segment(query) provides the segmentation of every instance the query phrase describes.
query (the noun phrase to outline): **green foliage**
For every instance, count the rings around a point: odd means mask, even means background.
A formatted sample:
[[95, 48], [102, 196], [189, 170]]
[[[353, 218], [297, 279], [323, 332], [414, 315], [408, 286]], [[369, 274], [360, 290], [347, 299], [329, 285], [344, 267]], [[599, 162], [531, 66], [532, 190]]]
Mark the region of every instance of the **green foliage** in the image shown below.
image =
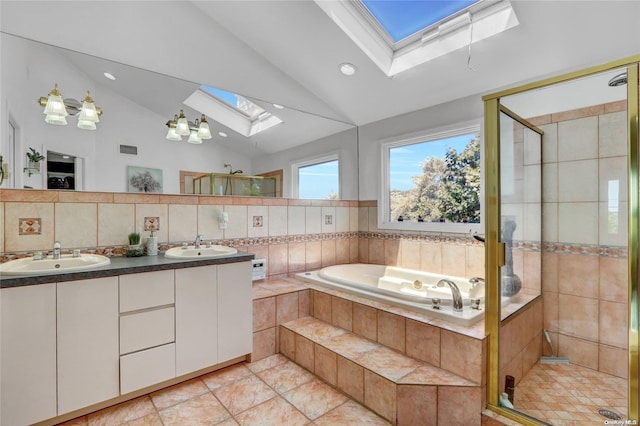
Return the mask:
[[128, 236], [129, 245], [138, 245], [140, 242], [140, 233], [134, 232], [132, 234], [131, 232]]
[[479, 199], [480, 185], [480, 151], [479, 138], [470, 141], [463, 151], [459, 153], [454, 149], [448, 148], [444, 158], [432, 157], [425, 159], [422, 165], [422, 175], [412, 177], [415, 187], [407, 191], [392, 190], [390, 196], [391, 219], [396, 221], [400, 215], [405, 220], [417, 221], [420, 216], [426, 222], [436, 222], [443, 221], [456, 223], [469, 222], [479, 223], [480, 219], [480, 203]]
[[35, 149], [31, 147], [28, 149], [32, 152], [27, 152], [26, 154], [30, 162], [37, 163], [45, 159], [45, 156], [44, 156], [35, 150]]

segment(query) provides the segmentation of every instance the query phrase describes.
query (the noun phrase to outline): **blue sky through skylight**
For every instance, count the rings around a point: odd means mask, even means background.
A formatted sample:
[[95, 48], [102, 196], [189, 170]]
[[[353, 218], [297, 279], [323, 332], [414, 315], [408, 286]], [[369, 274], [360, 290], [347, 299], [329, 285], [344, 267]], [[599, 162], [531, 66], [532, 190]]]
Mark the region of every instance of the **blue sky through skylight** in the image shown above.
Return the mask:
[[201, 88], [212, 95], [222, 100], [232, 106], [236, 108], [238, 107], [238, 95], [230, 92], [219, 89], [210, 86], [203, 85]]
[[439, 140], [408, 145], [390, 149], [390, 189], [395, 190], [408, 190], [416, 186], [411, 177], [422, 175], [422, 163], [428, 158], [433, 157], [444, 158], [447, 148], [453, 148], [460, 154], [471, 140], [475, 139], [478, 135], [476, 133], [472, 133]]
[[437, 22], [454, 14], [479, 1], [480, 0], [456, 0], [452, 1], [442, 0], [361, 0], [361, 1], [387, 32], [395, 42], [399, 41]]

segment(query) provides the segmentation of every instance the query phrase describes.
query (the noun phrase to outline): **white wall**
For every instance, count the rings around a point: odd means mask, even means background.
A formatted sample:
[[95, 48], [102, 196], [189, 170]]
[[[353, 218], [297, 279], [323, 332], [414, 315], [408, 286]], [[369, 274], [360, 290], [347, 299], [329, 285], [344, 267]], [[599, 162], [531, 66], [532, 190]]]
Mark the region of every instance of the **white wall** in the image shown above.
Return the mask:
[[252, 163], [252, 169], [256, 174], [283, 169], [283, 197], [291, 198], [291, 185], [292, 181], [291, 170], [292, 164], [332, 153], [337, 153], [339, 157], [339, 172], [341, 199], [348, 200], [358, 200], [358, 194], [358, 162], [357, 129], [353, 128], [303, 145], [268, 156], [254, 159]]
[[[252, 172], [250, 160], [242, 155], [216, 145], [213, 140], [196, 145], [165, 140], [167, 117], [163, 117], [109, 90], [107, 82], [95, 81], [80, 72], [66, 61], [64, 57], [46, 48], [35, 47], [15, 37], [2, 37], [2, 66], [0, 100], [2, 107], [0, 119], [0, 133], [3, 137], [2, 153], [8, 152], [6, 137], [6, 125], [10, 115], [19, 127], [19, 148], [21, 163], [12, 164], [17, 178], [16, 187], [20, 189], [24, 185], [39, 188], [47, 187], [44, 174], [29, 177], [21, 172], [26, 162], [26, 151], [30, 146], [44, 154], [49, 150], [85, 158], [84, 185], [80, 187], [85, 190], [123, 192], [127, 190], [126, 177], [126, 167], [130, 165], [163, 169], [164, 193], [179, 193], [179, 170], [210, 172], [225, 172], [224, 163], [229, 162], [248, 173]], [[57, 82], [63, 96], [81, 100], [89, 89], [97, 105], [103, 109], [104, 113], [95, 132], [76, 128], [77, 118], [67, 116], [68, 126], [55, 126], [45, 123], [41, 108], [36, 101], [41, 96], [46, 96]], [[138, 146], [138, 156], [118, 153], [121, 144]], [[43, 61], [47, 63], [46, 69], [39, 65]]]
[[474, 120], [482, 120], [483, 114], [483, 103], [480, 95], [460, 99], [447, 103], [382, 120], [359, 127], [359, 156], [358, 160], [359, 176], [359, 200], [375, 200], [378, 196], [378, 189], [380, 185], [381, 161], [381, 142], [394, 138], [399, 138], [438, 128]]

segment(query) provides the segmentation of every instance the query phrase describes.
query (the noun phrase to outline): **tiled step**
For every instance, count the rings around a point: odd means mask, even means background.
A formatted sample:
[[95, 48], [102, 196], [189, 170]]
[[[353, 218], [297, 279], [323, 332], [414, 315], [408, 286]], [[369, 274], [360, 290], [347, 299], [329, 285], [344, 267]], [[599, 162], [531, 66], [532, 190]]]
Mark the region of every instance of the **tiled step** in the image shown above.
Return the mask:
[[482, 389], [480, 385], [447, 371], [397, 352], [387, 347], [312, 317], [305, 317], [280, 325], [280, 352], [394, 424], [401, 425], [425, 425], [448, 424], [481, 425]]

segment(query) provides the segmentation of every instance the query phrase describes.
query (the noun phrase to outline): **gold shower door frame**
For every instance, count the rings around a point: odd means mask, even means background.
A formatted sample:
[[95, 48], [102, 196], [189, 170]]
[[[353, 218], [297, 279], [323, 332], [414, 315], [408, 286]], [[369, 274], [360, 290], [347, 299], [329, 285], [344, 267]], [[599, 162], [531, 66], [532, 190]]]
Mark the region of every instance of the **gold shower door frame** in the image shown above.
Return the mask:
[[640, 343], [638, 330], [639, 314], [638, 289], [639, 237], [639, 143], [639, 74], [640, 54], [624, 59], [490, 94], [483, 97], [484, 105], [485, 238], [485, 262], [486, 294], [485, 331], [488, 337], [487, 376], [487, 403], [489, 409], [525, 425], [537, 425], [541, 423], [517, 411], [505, 409], [499, 406], [500, 385], [499, 380], [499, 336], [501, 317], [500, 272], [505, 263], [505, 245], [500, 240], [501, 233], [500, 148], [500, 113], [505, 110], [500, 104], [500, 98], [560, 83], [618, 68], [626, 67], [627, 75], [627, 105], [628, 183], [628, 215], [629, 219], [628, 264], [629, 295], [628, 316], [629, 321], [628, 380], [628, 418], [638, 420], [639, 347]]

